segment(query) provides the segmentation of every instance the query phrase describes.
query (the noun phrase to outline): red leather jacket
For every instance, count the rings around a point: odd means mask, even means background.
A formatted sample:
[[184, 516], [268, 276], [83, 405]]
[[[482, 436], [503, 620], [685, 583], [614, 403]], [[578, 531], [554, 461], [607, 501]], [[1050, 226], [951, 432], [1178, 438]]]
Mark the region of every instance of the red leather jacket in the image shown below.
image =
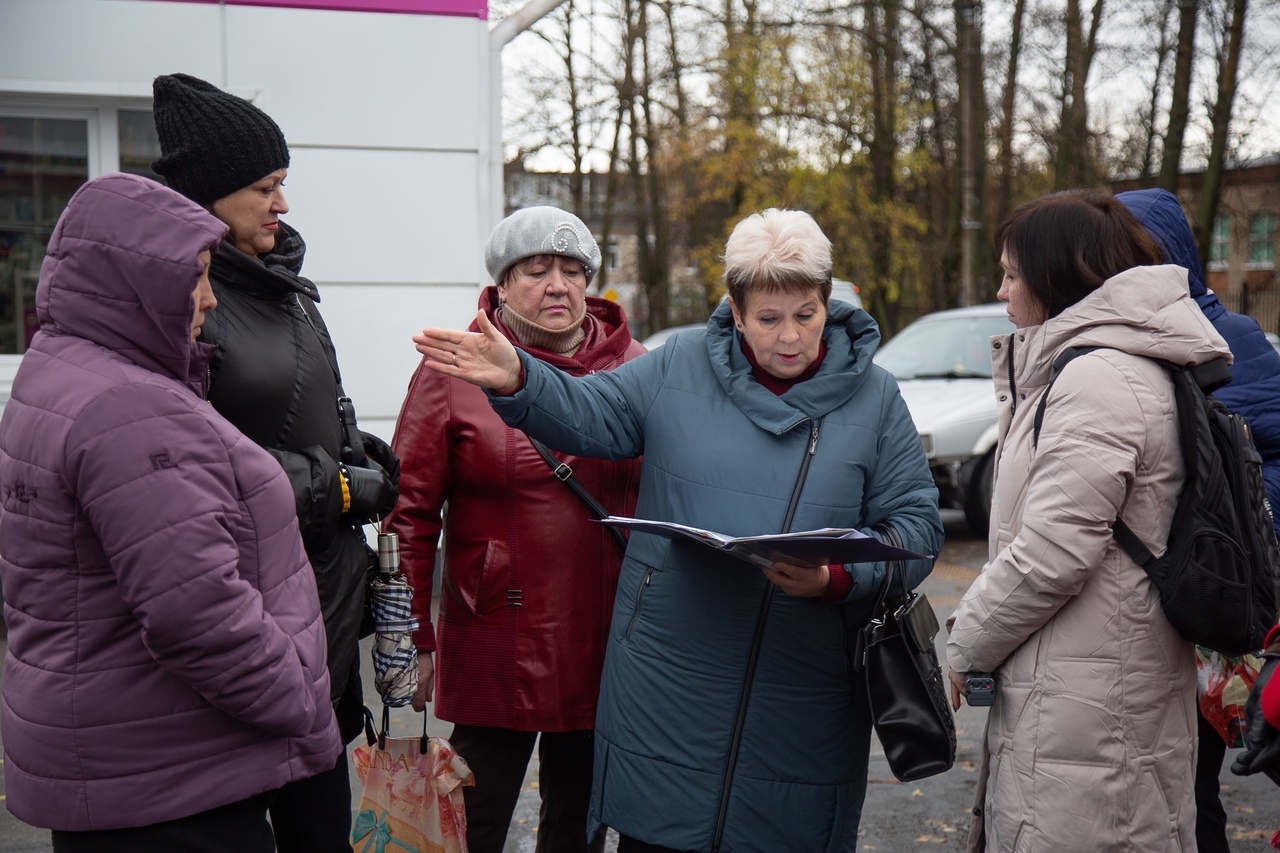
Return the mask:
[[[394, 447], [402, 463], [400, 499], [383, 528], [399, 534], [402, 566], [414, 588], [414, 612], [421, 626], [414, 639], [420, 652], [436, 651], [434, 715], [456, 723], [534, 731], [567, 731], [593, 728], [600, 676], [621, 558], [620, 549], [604, 527], [588, 521], [590, 514], [551, 470], [523, 433], [504, 426], [479, 388], [420, 366], [412, 380], [396, 426]], [[493, 314], [498, 306], [495, 287], [482, 293], [479, 305], [517, 347], [574, 375], [610, 369], [645, 352], [631, 337], [621, 307], [607, 300], [587, 297], [586, 339], [572, 358], [521, 346]], [[614, 515], [633, 515], [639, 484], [640, 460], [613, 462], [556, 454], [572, 467], [575, 478]], [[443, 526], [444, 567], [438, 627], [433, 630], [430, 607], [437, 539]]]

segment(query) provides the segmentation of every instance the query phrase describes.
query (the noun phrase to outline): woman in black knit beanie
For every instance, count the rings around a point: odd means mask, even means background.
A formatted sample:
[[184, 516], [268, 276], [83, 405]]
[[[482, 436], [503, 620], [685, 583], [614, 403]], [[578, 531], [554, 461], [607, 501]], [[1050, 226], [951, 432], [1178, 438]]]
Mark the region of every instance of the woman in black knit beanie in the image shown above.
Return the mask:
[[[153, 111], [163, 155], [152, 166], [172, 188], [205, 207], [231, 228], [213, 257], [210, 276], [219, 305], [204, 325], [200, 340], [216, 345], [207, 380], [207, 398], [222, 415], [279, 461], [292, 483], [303, 541], [316, 576], [326, 633], [333, 702], [344, 744], [362, 730], [362, 699], [358, 647], [369, 559], [361, 526], [390, 512], [398, 494], [399, 462], [385, 441], [357, 429], [353, 408], [343, 392], [335, 349], [317, 307], [320, 297], [314, 284], [300, 275], [306, 245], [298, 233], [278, 218], [289, 210], [282, 191], [290, 156], [282, 131], [263, 110], [202, 80], [182, 73], [155, 78]], [[349, 851], [351, 794], [345, 751], [331, 771], [286, 786], [271, 808], [272, 821], [281, 853]]]

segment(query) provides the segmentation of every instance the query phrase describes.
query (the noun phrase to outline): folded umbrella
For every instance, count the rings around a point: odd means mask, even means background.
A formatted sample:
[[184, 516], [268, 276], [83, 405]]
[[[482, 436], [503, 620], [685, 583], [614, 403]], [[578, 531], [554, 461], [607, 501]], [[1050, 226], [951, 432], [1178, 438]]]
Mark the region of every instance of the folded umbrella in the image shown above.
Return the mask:
[[378, 574], [369, 587], [370, 604], [375, 634], [372, 656], [375, 670], [374, 683], [384, 707], [399, 707], [409, 704], [418, 687], [418, 668], [417, 655], [412, 636], [419, 626], [411, 611], [413, 590], [399, 570], [398, 535], [393, 533], [381, 533], [378, 537]]

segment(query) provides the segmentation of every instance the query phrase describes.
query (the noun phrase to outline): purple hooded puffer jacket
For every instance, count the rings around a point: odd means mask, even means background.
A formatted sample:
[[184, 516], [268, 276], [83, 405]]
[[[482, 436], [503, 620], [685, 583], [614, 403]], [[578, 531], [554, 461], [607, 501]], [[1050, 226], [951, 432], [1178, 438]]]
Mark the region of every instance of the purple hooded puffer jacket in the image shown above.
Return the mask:
[[40, 329], [21, 364], [0, 424], [0, 561], [9, 632], [0, 707], [8, 809], [33, 825], [71, 831], [143, 826], [216, 808], [333, 767], [341, 748], [329, 699], [324, 637], [315, 583], [298, 531], [293, 495], [280, 465], [215, 412], [201, 393], [210, 347], [190, 341], [199, 252], [217, 247], [226, 227], [195, 204], [145, 178], [115, 174], [91, 180], [74, 195], [52, 235], [36, 295]]

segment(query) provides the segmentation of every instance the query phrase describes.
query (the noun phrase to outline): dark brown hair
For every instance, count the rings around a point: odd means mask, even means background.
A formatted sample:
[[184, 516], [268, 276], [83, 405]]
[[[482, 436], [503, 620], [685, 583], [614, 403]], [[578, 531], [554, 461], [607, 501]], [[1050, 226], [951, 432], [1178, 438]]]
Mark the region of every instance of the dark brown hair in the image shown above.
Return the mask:
[[1052, 194], [1024, 204], [999, 225], [995, 234], [995, 249], [1009, 253], [1024, 284], [1043, 309], [1045, 320], [1054, 317], [1095, 290], [1111, 277], [1133, 267], [1163, 263], [1163, 255], [1158, 245], [1124, 204], [1105, 194], [1083, 189], [1073, 189]]

